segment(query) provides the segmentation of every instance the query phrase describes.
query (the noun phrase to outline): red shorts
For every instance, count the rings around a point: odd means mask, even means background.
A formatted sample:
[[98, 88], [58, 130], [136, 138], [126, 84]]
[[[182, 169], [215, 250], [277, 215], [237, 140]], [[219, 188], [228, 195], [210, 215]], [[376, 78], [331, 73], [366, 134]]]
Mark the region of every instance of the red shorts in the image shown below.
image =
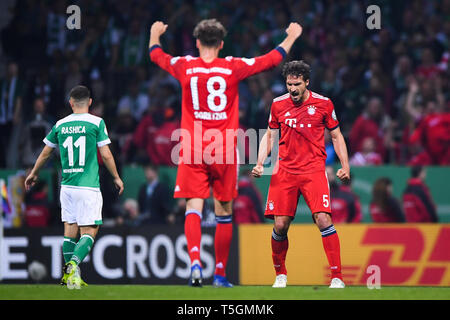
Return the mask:
[[271, 177], [265, 212], [265, 217], [273, 219], [275, 215], [281, 215], [294, 217], [296, 212], [299, 198], [302, 194], [312, 214], [319, 212], [331, 213], [330, 198], [330, 193], [328, 181], [325, 171], [306, 174], [292, 174], [287, 172], [280, 167], [278, 172]]
[[205, 199], [210, 197], [210, 186], [212, 187], [214, 197], [220, 201], [230, 201], [237, 196], [237, 180], [239, 167], [237, 163], [233, 164], [187, 164], [181, 163], [178, 167], [176, 182], [174, 193], [174, 198], [200, 198]]

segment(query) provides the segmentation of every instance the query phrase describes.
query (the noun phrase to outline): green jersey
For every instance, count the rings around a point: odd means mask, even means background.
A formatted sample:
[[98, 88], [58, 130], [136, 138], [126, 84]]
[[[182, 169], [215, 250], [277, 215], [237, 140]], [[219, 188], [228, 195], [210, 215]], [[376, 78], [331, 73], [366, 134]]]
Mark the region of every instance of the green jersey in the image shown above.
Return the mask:
[[107, 131], [104, 120], [101, 118], [88, 113], [78, 114], [73, 113], [57, 122], [44, 140], [45, 145], [54, 148], [59, 146], [62, 170], [62, 180], [61, 185], [100, 189], [99, 176], [99, 170], [97, 154], [97, 148], [111, 143]]

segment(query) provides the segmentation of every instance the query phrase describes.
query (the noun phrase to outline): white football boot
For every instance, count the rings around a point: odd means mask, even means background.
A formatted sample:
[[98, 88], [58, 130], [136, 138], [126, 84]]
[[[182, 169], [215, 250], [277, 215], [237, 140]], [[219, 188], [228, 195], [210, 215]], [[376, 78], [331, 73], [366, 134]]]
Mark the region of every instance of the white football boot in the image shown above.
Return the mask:
[[283, 274], [278, 274], [280, 275], [277, 275], [274, 283], [272, 287], [275, 288], [285, 288], [287, 285], [287, 275]]
[[345, 284], [341, 279], [337, 278], [333, 278], [331, 281], [329, 288], [345, 288]]

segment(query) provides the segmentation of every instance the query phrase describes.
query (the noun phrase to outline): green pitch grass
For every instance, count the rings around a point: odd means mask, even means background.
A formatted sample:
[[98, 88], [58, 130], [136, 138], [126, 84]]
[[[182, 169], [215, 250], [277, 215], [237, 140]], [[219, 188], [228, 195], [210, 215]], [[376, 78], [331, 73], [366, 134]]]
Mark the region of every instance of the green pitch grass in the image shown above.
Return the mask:
[[207, 285], [201, 288], [195, 288], [184, 286], [167, 285], [163, 286], [155, 285], [90, 285], [79, 290], [69, 290], [65, 287], [57, 285], [12, 285], [0, 284], [0, 300], [67, 300], [71, 299], [82, 300], [450, 300], [450, 287], [383, 287], [379, 289], [370, 289], [359, 286], [348, 286], [344, 289], [330, 289], [325, 286], [291, 286], [281, 289], [275, 289], [268, 286], [236, 286], [232, 288], [216, 288]]

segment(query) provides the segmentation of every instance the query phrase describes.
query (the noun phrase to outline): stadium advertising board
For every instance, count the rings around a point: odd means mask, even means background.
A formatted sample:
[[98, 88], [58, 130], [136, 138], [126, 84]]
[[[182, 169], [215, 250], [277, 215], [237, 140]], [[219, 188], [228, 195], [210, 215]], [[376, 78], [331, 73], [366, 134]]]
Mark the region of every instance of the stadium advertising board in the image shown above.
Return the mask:
[[[370, 285], [375, 271], [378, 270], [381, 286], [450, 286], [450, 224], [373, 224], [371, 225], [335, 225], [341, 241], [341, 255], [343, 275], [347, 285]], [[322, 245], [320, 233], [315, 225], [292, 225], [289, 231], [289, 249], [286, 260], [289, 285], [325, 285], [329, 283], [329, 266]], [[242, 225], [239, 230], [240, 264], [240, 284], [245, 285], [271, 285], [275, 277], [271, 255], [270, 238], [272, 230], [272, 225]], [[256, 242], [252, 239], [265, 239]]]
[[[183, 226], [151, 226], [153, 227], [123, 228], [105, 228], [101, 229], [90, 254], [80, 266], [82, 278], [90, 284], [187, 284], [190, 273], [190, 263]], [[63, 257], [61, 248], [63, 241], [62, 228], [35, 228], [33, 229], [6, 229], [3, 244], [3, 253], [1, 259], [1, 264], [4, 283], [33, 283], [28, 273], [27, 268], [34, 260], [43, 264], [47, 272], [47, 276], [40, 281], [44, 283], [58, 283], [62, 276]], [[203, 231], [201, 248], [204, 279], [206, 285], [212, 283], [212, 278], [215, 267], [214, 250], [214, 227], [205, 227]], [[234, 284], [238, 282], [238, 267], [237, 254], [231, 254], [229, 260], [227, 268], [227, 275]], [[236, 231], [230, 252], [237, 252], [237, 233]]]

